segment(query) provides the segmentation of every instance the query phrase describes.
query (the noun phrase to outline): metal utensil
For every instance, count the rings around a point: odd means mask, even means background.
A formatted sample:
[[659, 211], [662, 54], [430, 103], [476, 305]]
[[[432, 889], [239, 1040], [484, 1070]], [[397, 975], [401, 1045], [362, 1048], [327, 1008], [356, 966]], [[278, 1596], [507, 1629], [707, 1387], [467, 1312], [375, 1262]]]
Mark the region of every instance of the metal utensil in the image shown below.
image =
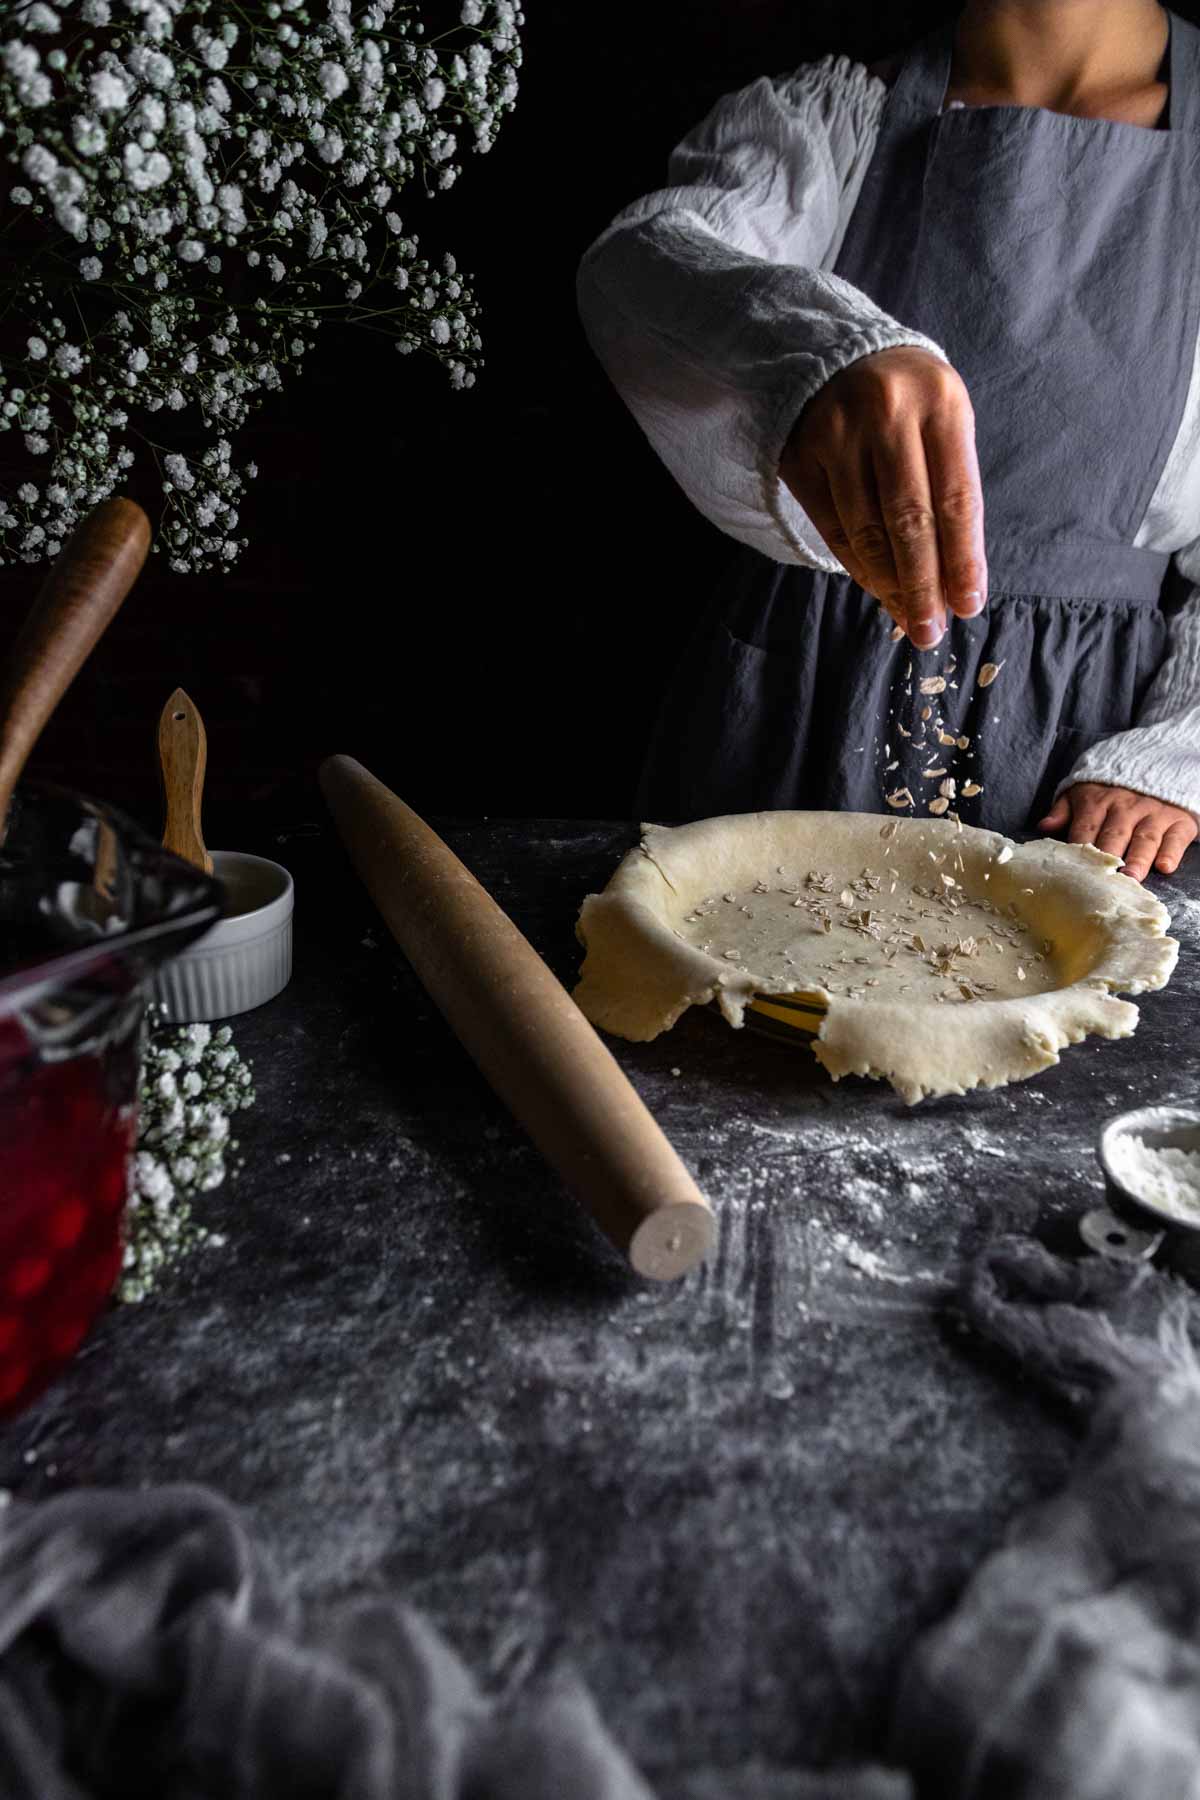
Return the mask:
[[1200, 1110], [1179, 1106], [1148, 1106], [1120, 1114], [1106, 1125], [1100, 1136], [1098, 1154], [1111, 1201], [1118, 1207], [1129, 1207], [1158, 1227], [1187, 1232], [1200, 1232], [1200, 1211], [1194, 1214], [1170, 1210], [1131, 1186], [1116, 1171], [1113, 1154], [1115, 1145], [1123, 1138], [1137, 1136], [1152, 1150], [1179, 1148], [1200, 1152]]

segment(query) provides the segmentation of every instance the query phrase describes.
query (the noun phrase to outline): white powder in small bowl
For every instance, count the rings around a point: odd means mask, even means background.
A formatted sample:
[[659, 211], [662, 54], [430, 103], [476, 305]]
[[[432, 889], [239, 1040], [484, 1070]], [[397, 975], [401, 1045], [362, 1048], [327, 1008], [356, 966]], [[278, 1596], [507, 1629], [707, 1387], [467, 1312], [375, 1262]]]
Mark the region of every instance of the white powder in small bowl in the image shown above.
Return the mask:
[[1108, 1146], [1108, 1161], [1112, 1172], [1131, 1193], [1169, 1212], [1190, 1220], [1200, 1221], [1200, 1151], [1171, 1146], [1158, 1148], [1148, 1145], [1142, 1137], [1134, 1133], [1113, 1136]]

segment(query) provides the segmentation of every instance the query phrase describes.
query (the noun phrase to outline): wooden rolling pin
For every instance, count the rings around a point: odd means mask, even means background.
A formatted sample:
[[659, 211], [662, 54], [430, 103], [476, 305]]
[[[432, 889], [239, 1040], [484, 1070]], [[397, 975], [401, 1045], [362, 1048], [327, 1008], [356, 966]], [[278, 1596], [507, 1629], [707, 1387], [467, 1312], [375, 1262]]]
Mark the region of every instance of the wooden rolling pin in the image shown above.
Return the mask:
[[417, 815], [358, 762], [343, 754], [324, 761], [319, 782], [350, 856], [390, 929], [422, 983], [482, 1072], [561, 1177], [639, 1274], [659, 1280], [678, 1278], [703, 1258], [714, 1240], [714, 1216], [685, 1167], [598, 1035], [531, 945], [465, 866]]
[[7, 660], [0, 683], [0, 843], [5, 833], [9, 804], [29, 754], [49, 717], [132, 587], [144, 563], [151, 539], [150, 522], [141, 507], [127, 498], [114, 497], [101, 502], [74, 530], [51, 568]]

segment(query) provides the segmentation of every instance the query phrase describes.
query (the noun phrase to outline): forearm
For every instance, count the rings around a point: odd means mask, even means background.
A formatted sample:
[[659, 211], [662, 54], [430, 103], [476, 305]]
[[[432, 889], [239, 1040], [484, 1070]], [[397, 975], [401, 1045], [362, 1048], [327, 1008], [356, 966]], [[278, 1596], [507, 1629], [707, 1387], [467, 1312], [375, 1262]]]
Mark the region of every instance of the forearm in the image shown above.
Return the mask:
[[1132, 728], [1102, 741], [1080, 758], [1059, 792], [1077, 783], [1098, 782], [1146, 794], [1189, 811], [1200, 825], [1200, 592], [1193, 592], [1191, 600], [1172, 620], [1170, 648]]
[[787, 441], [807, 401], [835, 374], [860, 358], [899, 345], [918, 345], [941, 355], [939, 347], [885, 315], [858, 290], [825, 271], [766, 263], [730, 249], [693, 217], [666, 213], [643, 223], [580, 268], [578, 303], [590, 345], [653, 448], [695, 507], [721, 530], [775, 559], [837, 572], [841, 567], [779, 475]]
[[651, 445], [693, 504], [720, 529], [776, 559], [837, 571], [840, 567], [778, 474], [785, 443], [806, 403], [832, 375], [864, 355], [905, 343], [938, 348], [883, 313], [861, 292], [829, 272], [875, 142], [883, 85], [845, 58], [827, 58], [778, 80], [761, 79], [720, 101], [670, 158], [670, 186], [628, 205], [584, 253], [577, 276], [577, 300], [587, 340]]

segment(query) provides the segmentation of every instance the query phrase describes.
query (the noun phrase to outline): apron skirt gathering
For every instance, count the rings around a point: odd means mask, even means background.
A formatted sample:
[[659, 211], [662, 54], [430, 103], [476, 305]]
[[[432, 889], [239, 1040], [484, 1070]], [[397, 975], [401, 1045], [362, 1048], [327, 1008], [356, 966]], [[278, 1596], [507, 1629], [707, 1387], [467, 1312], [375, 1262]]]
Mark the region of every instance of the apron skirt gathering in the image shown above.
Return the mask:
[[[942, 345], [972, 397], [984, 504], [989, 598], [983, 615], [950, 621], [943, 641], [928, 652], [891, 637], [892, 622], [849, 576], [776, 561], [743, 544], [728, 558], [663, 704], [638, 788], [638, 817], [668, 821], [774, 807], [889, 812], [886, 795], [908, 789], [920, 815], [939, 791], [930, 725], [953, 739], [954, 807], [963, 821], [1014, 834], [1031, 830], [1084, 750], [1133, 725], [1168, 645], [1162, 597], [1170, 556], [1132, 544], [1181, 423], [1200, 327], [1200, 235], [1195, 224], [1200, 31], [1169, 12], [1169, 129], [1151, 129], [1012, 106], [943, 110], [957, 20], [949, 20], [912, 47], [886, 100], [878, 140], [834, 269], [894, 317]], [[919, 685], [932, 676], [946, 681], [933, 703]], [[990, 662], [1001, 672], [982, 688], [977, 675]]]

